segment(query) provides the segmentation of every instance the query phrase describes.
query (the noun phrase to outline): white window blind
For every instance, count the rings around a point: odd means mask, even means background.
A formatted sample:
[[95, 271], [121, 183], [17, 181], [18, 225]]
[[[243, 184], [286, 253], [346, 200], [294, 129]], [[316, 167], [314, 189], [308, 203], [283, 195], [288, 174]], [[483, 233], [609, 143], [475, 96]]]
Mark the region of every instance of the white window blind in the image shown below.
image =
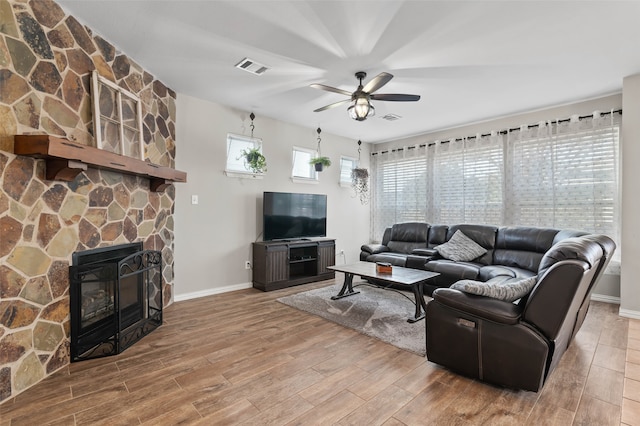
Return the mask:
[[373, 204], [376, 211], [376, 215], [380, 220], [374, 221], [376, 229], [371, 230], [380, 239], [385, 228], [395, 223], [417, 221], [423, 222], [427, 220], [427, 169], [426, 165], [427, 157], [424, 149], [419, 149], [417, 156], [403, 157], [403, 151], [399, 153], [388, 153], [381, 155], [374, 163], [375, 171], [375, 188], [373, 196]]
[[507, 218], [508, 223], [576, 229], [609, 235], [614, 239], [618, 237], [618, 153], [619, 125], [607, 126], [592, 130], [579, 130], [571, 132], [561, 126], [551, 138], [514, 141], [511, 147], [513, 166], [508, 169], [513, 190], [512, 201]]
[[574, 229], [607, 235], [619, 242], [619, 148], [620, 114], [615, 112], [602, 117], [596, 113], [594, 118], [573, 119], [568, 121], [543, 123], [502, 134], [427, 144], [427, 148], [403, 149], [396, 153], [377, 153], [372, 156], [373, 184], [371, 240], [375, 241], [380, 239], [385, 228], [395, 223], [417, 220], [445, 224], [468, 223], [549, 227], [561, 229]]

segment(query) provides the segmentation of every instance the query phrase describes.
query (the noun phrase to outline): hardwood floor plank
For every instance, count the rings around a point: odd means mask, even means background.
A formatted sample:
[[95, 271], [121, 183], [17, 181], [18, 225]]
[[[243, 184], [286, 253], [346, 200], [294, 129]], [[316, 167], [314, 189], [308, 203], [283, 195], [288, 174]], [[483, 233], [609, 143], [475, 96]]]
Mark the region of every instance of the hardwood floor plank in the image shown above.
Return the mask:
[[577, 409], [580, 399], [586, 383], [587, 377], [577, 375], [569, 369], [556, 368], [551, 374], [540, 393], [539, 404], [535, 405], [550, 406], [561, 408], [570, 413], [574, 413]]
[[572, 424], [574, 416], [574, 412], [552, 404], [536, 404], [534, 408], [528, 417], [525, 424], [528, 426], [567, 426]]
[[217, 411], [212, 412], [201, 420], [195, 423], [197, 425], [230, 425], [237, 424], [250, 419], [258, 415], [259, 413], [258, 409], [245, 399], [241, 399]]
[[425, 363], [425, 358], [417, 356], [407, 358], [406, 354], [399, 354], [388, 359], [386, 363], [380, 365], [374, 370], [369, 370], [370, 374], [353, 384], [349, 385], [347, 389], [364, 400], [369, 400], [380, 393], [384, 391], [395, 382], [413, 370], [419, 365]]
[[406, 390], [416, 395], [433, 382], [439, 380], [440, 377], [445, 374], [445, 369], [429, 361], [425, 360], [425, 362], [420, 364], [413, 370], [409, 372], [395, 382], [394, 385]]
[[439, 382], [435, 382], [428, 386], [408, 403], [394, 414], [393, 417], [407, 425], [418, 425], [435, 424], [436, 420], [444, 413], [466, 387], [460, 382], [456, 385], [452, 387]]
[[624, 398], [622, 404], [622, 409], [621, 422], [627, 425], [632, 426], [640, 426], [640, 402], [635, 401]]
[[627, 378], [624, 379], [624, 384], [623, 397], [640, 402], [640, 381], [635, 380]]
[[388, 386], [385, 390], [385, 392], [379, 393], [376, 396], [342, 419], [339, 424], [344, 426], [349, 425], [381, 425], [415, 396], [413, 394], [396, 386]]
[[594, 357], [593, 364], [624, 373], [626, 353], [625, 349], [618, 348], [602, 344], [599, 344], [596, 350]]
[[246, 381], [241, 383], [237, 383], [223, 389], [219, 389], [209, 393], [199, 395], [193, 399], [193, 404], [200, 414], [205, 418], [218, 411], [219, 411], [241, 399], [245, 399], [250, 396], [259, 392], [266, 387], [270, 386], [276, 381], [268, 374], [263, 375]]
[[[454, 424], [492, 424], [487, 421], [494, 416], [495, 412], [489, 411], [489, 406], [502, 394], [502, 389], [474, 381], [469, 384], [465, 391], [458, 395], [456, 399], [445, 409], [441, 413], [436, 419], [434, 423], [439, 424], [445, 423], [455, 419]], [[503, 418], [506, 416], [502, 415], [495, 417]]]
[[264, 411], [268, 410], [271, 405], [276, 405], [289, 399], [294, 395], [322, 381], [325, 377], [315, 371], [307, 369], [295, 375], [282, 380], [277, 380], [272, 384], [254, 393], [247, 397], [250, 402], [260, 410]]
[[626, 355], [626, 361], [632, 363], [636, 364], [640, 364], [640, 350], [628, 349]]
[[183, 405], [167, 413], [160, 417], [157, 417], [143, 423], [143, 425], [164, 426], [169, 426], [190, 425], [202, 419], [202, 418], [195, 408], [192, 405], [189, 404]]
[[298, 393], [299, 395], [312, 404], [316, 406], [331, 398], [345, 389], [350, 385], [361, 380], [369, 374], [365, 371], [355, 366], [348, 366], [322, 379], [322, 380]]
[[598, 366], [593, 365], [589, 373], [584, 391], [585, 395], [619, 406], [622, 400], [624, 384], [624, 373], [622, 373]]
[[247, 426], [273, 426], [286, 424], [301, 416], [315, 407], [299, 396], [297, 395], [293, 395], [288, 399], [269, 407], [255, 416], [245, 421], [240, 425]]
[[172, 378], [159, 380], [156, 387], [148, 388], [144, 388], [136, 392], [129, 392], [107, 400], [100, 401], [101, 403], [86, 407], [83, 411], [76, 413], [76, 423], [78, 426], [85, 425], [90, 425], [101, 420], [124, 412], [128, 410], [133, 406], [142, 406], [149, 400], [163, 395], [179, 388]]
[[621, 416], [621, 405], [611, 404], [602, 400], [585, 395], [582, 399], [579, 406], [574, 419], [573, 425], [581, 425], [616, 426], [620, 424]]
[[123, 383], [106, 389], [102, 389], [95, 393], [88, 394], [52, 405], [30, 406], [29, 412], [13, 417], [11, 424], [13, 426], [18, 426], [22, 425], [31, 426], [39, 424], [44, 424], [49, 421], [67, 416], [71, 413], [75, 413], [79, 414], [86, 410], [91, 408], [97, 401], [108, 401], [123, 396], [127, 396], [128, 392]]
[[345, 390], [324, 401], [318, 405], [286, 424], [290, 426], [325, 425], [331, 425], [335, 424], [344, 417], [354, 411], [366, 402], [348, 391]]

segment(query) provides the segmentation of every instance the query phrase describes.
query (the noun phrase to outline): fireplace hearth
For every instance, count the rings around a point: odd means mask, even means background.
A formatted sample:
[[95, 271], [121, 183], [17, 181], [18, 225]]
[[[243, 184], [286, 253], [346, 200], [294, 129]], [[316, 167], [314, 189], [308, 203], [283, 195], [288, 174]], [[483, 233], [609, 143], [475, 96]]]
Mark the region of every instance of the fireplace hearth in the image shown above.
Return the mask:
[[119, 354], [162, 324], [162, 252], [142, 249], [142, 243], [131, 243], [73, 253], [70, 271], [71, 340], [71, 362]]

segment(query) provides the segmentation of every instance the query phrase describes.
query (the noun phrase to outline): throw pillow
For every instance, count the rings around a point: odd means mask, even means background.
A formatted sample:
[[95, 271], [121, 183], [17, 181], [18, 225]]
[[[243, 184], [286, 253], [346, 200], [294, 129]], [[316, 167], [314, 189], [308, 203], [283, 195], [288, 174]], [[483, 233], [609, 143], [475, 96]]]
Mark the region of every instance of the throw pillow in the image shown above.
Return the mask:
[[488, 251], [478, 244], [458, 229], [449, 240], [448, 242], [437, 246], [435, 248], [441, 256], [447, 259], [455, 261], [470, 261], [479, 257], [486, 253]]
[[510, 302], [516, 301], [528, 294], [535, 285], [537, 281], [537, 276], [527, 278], [513, 282], [501, 283], [493, 283], [470, 280], [461, 280], [451, 285], [450, 288], [459, 290], [467, 293], [490, 297]]

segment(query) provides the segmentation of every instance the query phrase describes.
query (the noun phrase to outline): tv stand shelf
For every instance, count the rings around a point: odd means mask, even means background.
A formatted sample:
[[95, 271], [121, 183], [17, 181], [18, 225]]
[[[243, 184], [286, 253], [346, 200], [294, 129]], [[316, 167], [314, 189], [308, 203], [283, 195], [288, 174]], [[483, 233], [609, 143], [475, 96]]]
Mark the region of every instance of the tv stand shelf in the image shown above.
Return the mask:
[[253, 287], [265, 291], [271, 291], [297, 285], [334, 278], [335, 272], [326, 268], [335, 264], [335, 239], [320, 239], [316, 240], [253, 242]]

